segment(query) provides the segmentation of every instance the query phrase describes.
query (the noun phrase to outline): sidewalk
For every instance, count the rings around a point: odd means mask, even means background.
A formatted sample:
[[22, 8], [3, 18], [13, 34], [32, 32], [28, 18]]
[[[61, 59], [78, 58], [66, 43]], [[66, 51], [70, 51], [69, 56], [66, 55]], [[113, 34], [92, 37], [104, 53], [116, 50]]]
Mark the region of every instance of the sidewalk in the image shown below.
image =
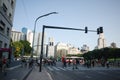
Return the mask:
[[42, 72], [39, 72], [39, 67], [35, 67], [27, 78], [26, 80], [52, 80], [51, 76], [50, 75], [43, 66], [42, 68]]
[[25, 68], [24, 66], [24, 68], [19, 65], [16, 65], [16, 66], [8, 68], [7, 71], [7, 75], [5, 76], [3, 72], [0, 71], [0, 80], [24, 80], [24, 78], [26, 78], [32, 70], [32, 68], [28, 69], [30, 68]]

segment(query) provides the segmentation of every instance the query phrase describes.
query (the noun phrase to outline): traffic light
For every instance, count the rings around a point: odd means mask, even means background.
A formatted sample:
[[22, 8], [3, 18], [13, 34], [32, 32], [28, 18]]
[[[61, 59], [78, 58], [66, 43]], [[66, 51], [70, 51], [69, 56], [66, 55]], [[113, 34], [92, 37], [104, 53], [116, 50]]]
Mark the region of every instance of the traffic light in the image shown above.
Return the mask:
[[100, 29], [98, 27], [97, 29], [97, 34], [99, 34], [100, 33]]
[[98, 29], [97, 27], [97, 34], [103, 33], [103, 27], [99, 27]]
[[103, 33], [103, 27], [98, 28], [100, 29], [100, 33]]
[[85, 33], [87, 33], [88, 32], [88, 28], [86, 26], [85, 28]]

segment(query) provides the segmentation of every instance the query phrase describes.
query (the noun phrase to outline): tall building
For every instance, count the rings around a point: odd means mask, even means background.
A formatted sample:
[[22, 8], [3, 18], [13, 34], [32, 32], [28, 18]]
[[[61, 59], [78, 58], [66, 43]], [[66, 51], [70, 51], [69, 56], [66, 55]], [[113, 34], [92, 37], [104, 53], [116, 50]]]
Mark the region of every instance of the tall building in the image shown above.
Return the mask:
[[47, 57], [55, 57], [55, 53], [53, 52], [55, 52], [54, 48], [55, 50], [54, 45], [54, 40], [51, 36], [49, 39], [49, 42], [47, 50]]
[[15, 8], [16, 0], [0, 0], [0, 48], [6, 48], [4, 47], [8, 48], [9, 47], [11, 35], [11, 31], [13, 26], [13, 21]]
[[104, 33], [100, 33], [99, 35], [97, 48], [100, 49], [106, 47], [106, 41], [105, 43]]
[[30, 45], [32, 48], [33, 36], [33, 32], [31, 30], [27, 29], [26, 39], [29, 43], [30, 41]]
[[33, 33], [32, 31], [27, 29], [28, 28], [23, 27], [25, 28], [22, 28], [22, 32], [18, 31], [15, 31], [15, 30], [11, 32], [11, 37], [13, 42], [23, 40], [28, 40], [26, 41], [30, 42], [30, 46], [32, 47]]
[[25, 36], [24, 33], [17, 31], [11, 31], [11, 37], [13, 42], [23, 40], [25, 40]]
[[42, 34], [41, 33], [37, 33], [35, 34], [34, 43], [34, 53], [38, 56], [40, 56], [41, 48], [41, 42]]
[[[34, 54], [35, 54], [39, 57], [41, 53], [41, 43], [42, 37], [42, 33], [35, 33], [34, 44]], [[43, 45], [44, 43], [43, 47], [43, 57], [46, 57], [46, 46], [48, 45], [44, 44], [46, 43], [46, 34], [44, 34], [44, 41]]]
[[23, 40], [28, 40], [26, 41], [30, 42], [30, 46], [32, 47], [33, 37], [33, 32], [25, 27], [22, 28], [22, 33], [24, 33], [25, 39]]
[[55, 58], [65, 56], [68, 54], [68, 45], [64, 43], [60, 42], [58, 42], [55, 46]]
[[55, 57], [55, 58], [62, 57], [62, 56], [66, 56], [68, 54], [72, 54], [76, 55], [77, 54], [81, 54], [81, 52], [82, 51], [78, 50], [79, 49], [75, 47], [70, 44], [67, 44], [65, 43], [60, 42], [56, 44], [55, 47], [55, 55], [54, 53]]

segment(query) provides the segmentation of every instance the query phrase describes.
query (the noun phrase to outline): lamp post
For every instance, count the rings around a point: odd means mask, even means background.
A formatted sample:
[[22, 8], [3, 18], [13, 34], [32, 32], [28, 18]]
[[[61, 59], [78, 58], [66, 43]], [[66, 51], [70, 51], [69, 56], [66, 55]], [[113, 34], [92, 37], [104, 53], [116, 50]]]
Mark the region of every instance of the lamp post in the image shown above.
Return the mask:
[[36, 18], [34, 25], [33, 37], [32, 48], [32, 56], [33, 58], [33, 54], [34, 44], [34, 40], [35, 36], [36, 26], [37, 20], [43, 17], [48, 16], [52, 14], [57, 14], [57, 12], [52, 12], [47, 14], [37, 17], [39, 18]]

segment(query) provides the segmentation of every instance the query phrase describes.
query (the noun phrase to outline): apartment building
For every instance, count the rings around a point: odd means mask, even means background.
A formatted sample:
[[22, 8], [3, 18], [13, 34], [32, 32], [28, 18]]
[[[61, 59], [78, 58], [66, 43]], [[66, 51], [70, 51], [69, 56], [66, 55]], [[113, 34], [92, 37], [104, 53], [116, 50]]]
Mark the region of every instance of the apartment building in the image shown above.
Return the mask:
[[0, 0], [0, 48], [9, 48], [10, 41], [11, 37], [11, 32], [13, 25], [13, 21], [15, 8], [16, 0]]

